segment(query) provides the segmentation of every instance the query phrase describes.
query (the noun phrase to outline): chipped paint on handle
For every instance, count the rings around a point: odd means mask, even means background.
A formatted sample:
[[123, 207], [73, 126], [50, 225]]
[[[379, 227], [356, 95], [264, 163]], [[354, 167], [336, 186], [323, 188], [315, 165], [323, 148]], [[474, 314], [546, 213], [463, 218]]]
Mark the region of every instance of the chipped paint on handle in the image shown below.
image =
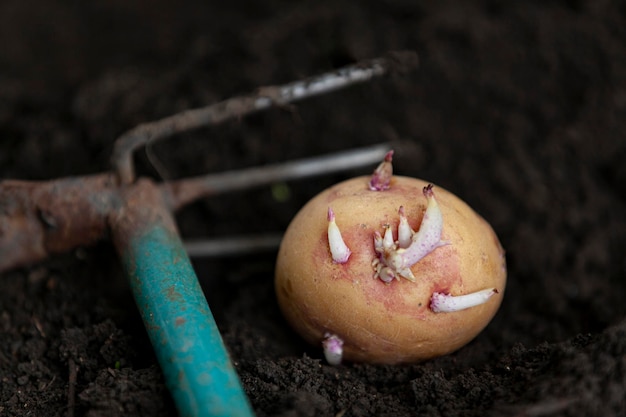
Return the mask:
[[128, 276], [135, 299], [164, 374], [166, 382], [181, 417], [217, 416], [250, 417], [254, 415], [227, 352], [218, 329], [170, 214], [154, 189], [148, 184], [145, 191], [128, 197], [116, 218], [111, 219], [113, 238]]

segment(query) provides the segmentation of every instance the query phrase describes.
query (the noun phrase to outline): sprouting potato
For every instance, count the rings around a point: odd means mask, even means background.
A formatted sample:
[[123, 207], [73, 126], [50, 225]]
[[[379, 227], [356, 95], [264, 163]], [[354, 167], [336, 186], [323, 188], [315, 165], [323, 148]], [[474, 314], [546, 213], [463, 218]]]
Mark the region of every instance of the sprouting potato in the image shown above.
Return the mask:
[[278, 254], [275, 283], [278, 302], [289, 323], [310, 343], [323, 346], [326, 358], [334, 365], [344, 360], [377, 363], [410, 363], [450, 353], [471, 341], [490, 321], [500, 306], [506, 283], [506, 267], [503, 249], [490, 225], [464, 202], [450, 192], [418, 179], [392, 175], [391, 151], [371, 177], [363, 176], [342, 182], [320, 193], [303, 207], [288, 227]]

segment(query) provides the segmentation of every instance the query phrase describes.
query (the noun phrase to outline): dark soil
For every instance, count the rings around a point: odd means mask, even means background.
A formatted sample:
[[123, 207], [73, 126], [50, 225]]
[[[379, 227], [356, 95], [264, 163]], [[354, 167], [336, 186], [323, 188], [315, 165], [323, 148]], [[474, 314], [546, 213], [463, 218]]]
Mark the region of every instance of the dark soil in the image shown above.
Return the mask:
[[[321, 1], [310, 3], [283, 1], [176, 2], [160, 1], [64, 2], [5, 0], [0, 6], [0, 178], [45, 179], [107, 171], [114, 138], [135, 125], [268, 85], [286, 82], [394, 50], [411, 49], [420, 53], [421, 69], [410, 76], [387, 78], [217, 127], [188, 133], [151, 149], [164, 167], [159, 174], [169, 178], [276, 162], [388, 141], [396, 149], [395, 172], [427, 179], [456, 193], [490, 221], [507, 251], [509, 279], [503, 306], [494, 320], [476, 340], [452, 355], [410, 366], [326, 365], [318, 349], [305, 346], [283, 321], [273, 296], [273, 253], [195, 261], [197, 272], [257, 416], [626, 416], [626, 164], [626, 5], [617, 1], [395, 1], [379, 2]], [[176, 414], [114, 251], [107, 242], [2, 274], [0, 297], [0, 416], [163, 416]], [[268, 187], [202, 201], [181, 212], [177, 219], [185, 238], [282, 231], [299, 208], [324, 187], [362, 171], [288, 184], [289, 199], [279, 202]], [[143, 175], [156, 175], [143, 153], [137, 156]], [[71, 363], [77, 365], [75, 398], [70, 393]]]

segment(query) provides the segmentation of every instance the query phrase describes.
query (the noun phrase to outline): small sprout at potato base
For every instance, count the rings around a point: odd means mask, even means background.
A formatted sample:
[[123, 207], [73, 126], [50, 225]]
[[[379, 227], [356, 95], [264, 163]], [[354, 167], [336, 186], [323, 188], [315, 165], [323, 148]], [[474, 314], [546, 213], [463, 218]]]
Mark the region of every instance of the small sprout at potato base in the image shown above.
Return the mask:
[[343, 349], [344, 341], [338, 336], [330, 333], [326, 333], [322, 344], [324, 356], [328, 364], [335, 366], [341, 364], [343, 356]]

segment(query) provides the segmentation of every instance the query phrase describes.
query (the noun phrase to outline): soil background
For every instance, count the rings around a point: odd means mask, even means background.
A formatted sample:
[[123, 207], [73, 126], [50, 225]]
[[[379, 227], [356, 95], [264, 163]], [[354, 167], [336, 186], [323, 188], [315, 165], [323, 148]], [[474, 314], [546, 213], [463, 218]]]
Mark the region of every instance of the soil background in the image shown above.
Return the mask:
[[[194, 261], [195, 268], [257, 416], [626, 416], [626, 211], [626, 3], [617, 1], [325, 1], [92, 1], [4, 0], [0, 5], [0, 177], [36, 180], [107, 171], [114, 138], [136, 125], [269, 85], [283, 83], [396, 50], [415, 50], [420, 56], [420, 69], [406, 76], [390, 77], [213, 128], [199, 129], [148, 149], [164, 168], [155, 170], [143, 151], [136, 156], [142, 175], [170, 178], [261, 165], [388, 141], [396, 149], [395, 172], [427, 179], [463, 198], [492, 224], [507, 251], [509, 279], [502, 309], [480, 337], [454, 354], [411, 366], [377, 366], [364, 364], [326, 365], [318, 348], [306, 346], [281, 317], [273, 293], [274, 252]], [[115, 253], [107, 241], [3, 274], [0, 278], [0, 416], [170, 416], [176, 414]], [[177, 218], [183, 237], [209, 237], [283, 231], [299, 208], [323, 188], [371, 168], [302, 181], [261, 188], [205, 200], [183, 210]], [[70, 359], [78, 365], [75, 402], [68, 398]]]

